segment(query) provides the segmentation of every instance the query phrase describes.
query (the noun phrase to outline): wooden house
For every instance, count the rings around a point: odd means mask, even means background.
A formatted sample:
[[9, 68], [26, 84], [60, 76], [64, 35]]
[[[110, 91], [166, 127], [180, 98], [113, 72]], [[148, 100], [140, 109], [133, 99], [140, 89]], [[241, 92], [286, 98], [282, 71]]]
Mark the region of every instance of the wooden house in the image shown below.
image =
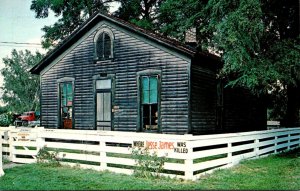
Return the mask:
[[121, 20], [108, 15], [96, 14], [87, 21], [72, 34], [44, 57], [36, 66], [31, 69], [31, 73], [40, 75], [41, 87], [41, 125], [47, 128], [62, 128], [144, 132], [151, 132], [181, 134], [191, 133], [196, 134], [202, 134], [256, 130], [266, 128], [266, 112], [264, 107], [252, 96], [237, 89], [225, 89], [217, 82], [216, 73], [220, 63], [219, 58], [213, 55], [196, 51], [188, 46], [142, 29]]

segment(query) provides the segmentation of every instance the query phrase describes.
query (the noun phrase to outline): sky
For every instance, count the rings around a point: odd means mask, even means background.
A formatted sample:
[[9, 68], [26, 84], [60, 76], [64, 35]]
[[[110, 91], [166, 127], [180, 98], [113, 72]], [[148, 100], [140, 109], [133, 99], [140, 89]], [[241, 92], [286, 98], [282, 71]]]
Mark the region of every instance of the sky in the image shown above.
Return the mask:
[[[0, 69], [4, 67], [2, 59], [8, 56], [10, 57], [11, 51], [14, 49], [18, 50], [23, 50], [27, 49], [33, 52], [38, 51], [44, 54], [46, 51], [42, 49], [41, 45], [21, 45], [2, 43], [5, 42], [28, 43], [40, 43], [43, 32], [41, 29], [46, 25], [52, 25], [58, 20], [51, 11], [47, 18], [39, 19], [35, 18], [35, 12], [30, 10], [31, 0], [0, 0]], [[113, 3], [111, 10], [111, 12], [117, 9], [118, 5]], [[0, 88], [3, 84], [3, 78], [0, 73]], [[1, 90], [0, 93], [1, 96]]]
[[[56, 22], [58, 18], [55, 18], [53, 12], [48, 18], [42, 19], [36, 19], [34, 12], [30, 10], [31, 0], [0, 0], [0, 69], [4, 67], [2, 59], [8, 56], [10, 57], [11, 51], [14, 49], [19, 50], [23, 50], [28, 49], [33, 52], [38, 51], [45, 53], [45, 51], [38, 45], [26, 45], [6, 44], [2, 42], [32, 43], [40, 43], [42, 34], [44, 33], [40, 30], [43, 26], [52, 24]], [[0, 73], [0, 87], [3, 83], [3, 78]]]

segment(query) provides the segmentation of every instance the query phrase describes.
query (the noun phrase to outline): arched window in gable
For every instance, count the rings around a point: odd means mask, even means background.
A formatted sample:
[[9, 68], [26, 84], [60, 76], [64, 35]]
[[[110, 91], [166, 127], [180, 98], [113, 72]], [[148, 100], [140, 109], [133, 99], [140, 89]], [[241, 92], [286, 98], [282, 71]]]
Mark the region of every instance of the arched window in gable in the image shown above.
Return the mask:
[[95, 36], [94, 42], [95, 44], [95, 59], [98, 60], [103, 60], [112, 59], [113, 57], [113, 46], [114, 36], [111, 30], [104, 28], [106, 29], [100, 29]]

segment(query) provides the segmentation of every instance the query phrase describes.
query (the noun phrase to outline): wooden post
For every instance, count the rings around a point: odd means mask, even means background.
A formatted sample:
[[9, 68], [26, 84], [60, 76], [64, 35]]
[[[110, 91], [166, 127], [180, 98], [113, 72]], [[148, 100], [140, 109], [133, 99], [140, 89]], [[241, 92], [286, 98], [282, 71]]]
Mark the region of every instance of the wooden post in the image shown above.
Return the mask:
[[100, 164], [100, 169], [102, 170], [106, 170], [107, 168], [107, 164], [106, 162], [102, 162], [107, 160], [105, 160], [106, 158], [106, 153], [105, 146], [106, 148], [106, 143], [103, 139], [102, 142], [100, 137], [99, 147], [100, 149], [100, 157], [101, 161]]
[[274, 149], [274, 154], [278, 153], [277, 152], [277, 146], [278, 136], [275, 136], [275, 140]]
[[14, 157], [13, 153], [14, 147], [13, 145], [14, 139], [12, 135], [13, 133], [11, 132], [17, 128], [14, 126], [9, 126], [8, 137], [9, 141], [8, 139], [9, 147], [9, 159], [12, 163], [13, 162], [15, 157]]
[[255, 139], [254, 144], [257, 146], [254, 147], [255, 157], [256, 158], [258, 158], [259, 157], [258, 152], [259, 152], [259, 148], [258, 143], [259, 143], [259, 139]]
[[2, 136], [0, 139], [0, 177], [4, 175], [4, 173], [2, 163]]
[[290, 143], [291, 138], [291, 134], [289, 132], [288, 137], [288, 145], [287, 149], [290, 150], [290, 145], [291, 141]]
[[192, 156], [193, 152], [193, 149], [190, 144], [191, 144], [191, 142], [187, 142], [187, 146], [186, 144], [188, 151], [188, 153], [186, 153], [186, 159], [184, 161], [185, 169], [184, 174], [184, 178], [187, 180], [192, 180], [194, 179], [193, 170], [194, 169], [193, 166], [193, 160]]
[[234, 162], [232, 158], [232, 144], [230, 141], [228, 144], [227, 142], [228, 153], [227, 151], [227, 156], [228, 162], [227, 166], [230, 167], [234, 165]]
[[42, 137], [43, 132], [42, 134], [43, 130], [44, 132], [44, 127], [37, 127], [36, 130], [36, 137], [37, 135], [36, 140], [36, 145], [37, 155], [41, 148], [42, 149], [45, 145], [45, 139], [46, 138]]

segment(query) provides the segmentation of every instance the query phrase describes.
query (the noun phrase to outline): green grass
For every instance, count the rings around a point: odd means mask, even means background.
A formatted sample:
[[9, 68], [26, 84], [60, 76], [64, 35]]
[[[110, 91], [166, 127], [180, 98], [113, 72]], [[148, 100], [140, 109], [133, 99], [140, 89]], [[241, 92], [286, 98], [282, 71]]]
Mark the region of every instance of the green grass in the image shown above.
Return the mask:
[[105, 172], [100, 172], [67, 167], [47, 167], [37, 164], [31, 164], [4, 170], [6, 175], [0, 178], [0, 190], [31, 190], [35, 189], [50, 190], [90, 190], [94, 189], [98, 190], [103, 189], [134, 189], [138, 190], [147, 189], [200, 189], [213, 189], [224, 190], [231, 189], [280, 190], [300, 190], [300, 149], [294, 150], [296, 151], [268, 157], [256, 160], [252, 160], [243, 162], [239, 165], [230, 169], [216, 171], [212, 174], [203, 177], [199, 180], [194, 182], [163, 178], [155, 179], [147, 179], [124, 175]]

